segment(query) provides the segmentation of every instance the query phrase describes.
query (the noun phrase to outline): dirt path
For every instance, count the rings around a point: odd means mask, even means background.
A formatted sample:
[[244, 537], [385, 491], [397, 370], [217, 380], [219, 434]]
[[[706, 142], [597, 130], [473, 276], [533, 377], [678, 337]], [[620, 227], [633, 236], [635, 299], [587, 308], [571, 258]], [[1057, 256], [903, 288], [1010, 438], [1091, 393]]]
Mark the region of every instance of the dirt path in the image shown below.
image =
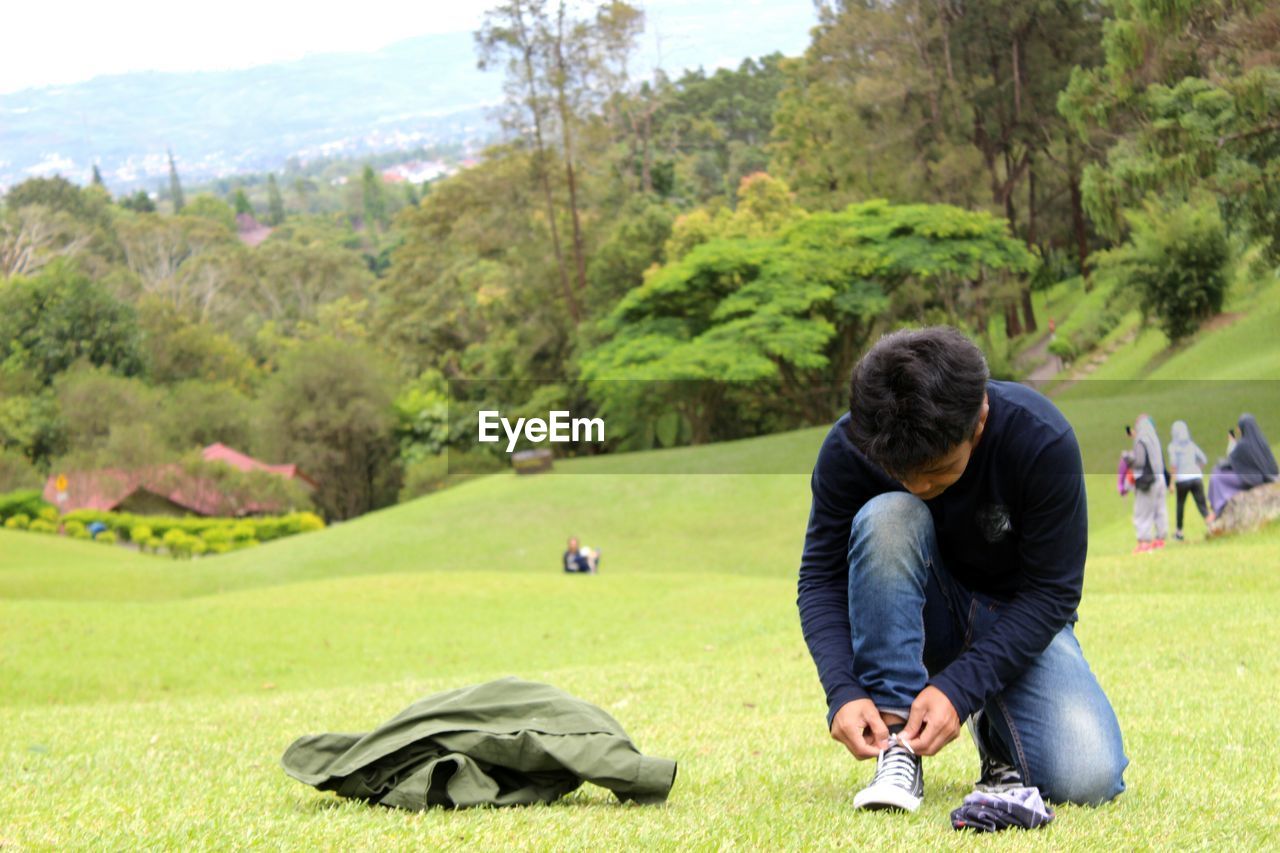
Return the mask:
[[1058, 375], [1061, 370], [1061, 362], [1059, 358], [1049, 353], [1048, 348], [1052, 339], [1052, 334], [1046, 334], [1031, 347], [1019, 355], [1017, 361], [1019, 365], [1035, 365], [1026, 377], [1026, 381], [1041, 382], [1052, 379]]

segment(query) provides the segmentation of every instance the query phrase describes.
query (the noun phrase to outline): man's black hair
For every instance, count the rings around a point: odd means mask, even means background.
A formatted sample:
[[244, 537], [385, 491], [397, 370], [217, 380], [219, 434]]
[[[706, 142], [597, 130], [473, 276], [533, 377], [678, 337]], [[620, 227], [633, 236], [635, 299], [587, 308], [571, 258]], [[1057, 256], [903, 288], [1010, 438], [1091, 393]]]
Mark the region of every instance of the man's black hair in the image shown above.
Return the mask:
[[854, 368], [850, 384], [851, 440], [867, 457], [895, 477], [910, 476], [951, 451], [958, 444], [974, 436], [990, 372], [981, 350], [959, 331], [946, 325], [914, 330], [904, 330], [885, 335], [871, 347]]

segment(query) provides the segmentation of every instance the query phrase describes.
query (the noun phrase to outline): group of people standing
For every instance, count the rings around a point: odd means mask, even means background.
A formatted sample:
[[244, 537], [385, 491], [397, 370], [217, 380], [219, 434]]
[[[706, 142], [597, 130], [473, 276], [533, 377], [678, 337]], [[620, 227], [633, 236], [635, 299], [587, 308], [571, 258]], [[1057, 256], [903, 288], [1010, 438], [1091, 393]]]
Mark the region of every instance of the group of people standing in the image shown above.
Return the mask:
[[1122, 455], [1118, 487], [1122, 496], [1132, 489], [1135, 494], [1133, 517], [1138, 541], [1135, 554], [1163, 548], [1168, 534], [1166, 491], [1176, 491], [1176, 539], [1182, 540], [1185, 502], [1190, 495], [1207, 523], [1212, 524], [1235, 495], [1280, 478], [1276, 459], [1252, 414], [1240, 415], [1237, 434], [1236, 429], [1228, 430], [1227, 456], [1217, 463], [1210, 474], [1207, 503], [1203, 481], [1203, 466], [1207, 465], [1207, 456], [1192, 439], [1186, 423], [1180, 420], [1172, 425], [1167, 466], [1153, 419], [1145, 414], [1139, 416], [1134, 427], [1129, 430], [1133, 437], [1133, 448]]

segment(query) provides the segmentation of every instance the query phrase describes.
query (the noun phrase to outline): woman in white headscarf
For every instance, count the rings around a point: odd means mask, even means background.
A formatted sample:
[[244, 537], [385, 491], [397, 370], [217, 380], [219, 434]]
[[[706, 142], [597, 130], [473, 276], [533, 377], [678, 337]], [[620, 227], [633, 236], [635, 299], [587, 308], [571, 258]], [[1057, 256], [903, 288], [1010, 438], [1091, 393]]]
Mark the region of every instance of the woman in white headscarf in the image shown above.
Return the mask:
[[1166, 497], [1166, 480], [1162, 449], [1153, 420], [1147, 414], [1141, 414], [1135, 423], [1133, 452], [1135, 477], [1135, 499], [1133, 517], [1138, 543], [1134, 553], [1141, 553], [1164, 548], [1168, 525]]
[[1191, 438], [1188, 427], [1184, 421], [1178, 420], [1172, 425], [1171, 434], [1172, 439], [1168, 446], [1168, 460], [1176, 491], [1176, 522], [1175, 539], [1184, 539], [1183, 528], [1185, 503], [1188, 493], [1192, 496], [1200, 513], [1208, 523], [1212, 523], [1214, 517], [1206, 505], [1202, 466], [1207, 464], [1207, 457]]

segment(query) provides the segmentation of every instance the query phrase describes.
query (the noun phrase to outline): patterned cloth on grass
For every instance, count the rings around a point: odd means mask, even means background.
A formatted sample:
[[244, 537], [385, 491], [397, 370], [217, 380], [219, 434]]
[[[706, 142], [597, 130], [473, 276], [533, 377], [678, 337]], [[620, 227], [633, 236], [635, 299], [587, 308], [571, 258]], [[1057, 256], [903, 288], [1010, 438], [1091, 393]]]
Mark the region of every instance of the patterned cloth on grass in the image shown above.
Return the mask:
[[961, 806], [950, 813], [954, 829], [970, 829], [982, 832], [992, 832], [1010, 828], [1033, 829], [1050, 823], [1054, 818], [1054, 812], [1044, 802], [1037, 787], [1019, 787], [1000, 792], [974, 792], [966, 796]]

